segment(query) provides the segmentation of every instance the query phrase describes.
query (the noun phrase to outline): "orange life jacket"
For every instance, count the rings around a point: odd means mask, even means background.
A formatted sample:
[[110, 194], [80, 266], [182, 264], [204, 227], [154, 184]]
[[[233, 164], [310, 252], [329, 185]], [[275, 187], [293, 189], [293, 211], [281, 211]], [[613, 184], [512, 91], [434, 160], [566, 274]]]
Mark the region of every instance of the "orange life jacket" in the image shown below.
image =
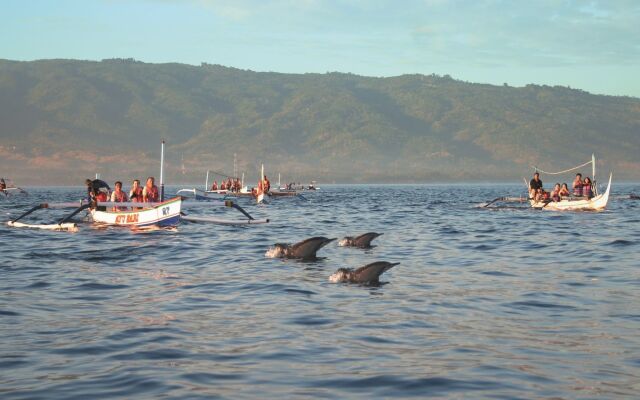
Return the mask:
[[147, 188], [147, 194], [146, 192], [147, 202], [155, 202], [159, 201], [159, 194], [157, 186], [153, 185], [151, 189]]

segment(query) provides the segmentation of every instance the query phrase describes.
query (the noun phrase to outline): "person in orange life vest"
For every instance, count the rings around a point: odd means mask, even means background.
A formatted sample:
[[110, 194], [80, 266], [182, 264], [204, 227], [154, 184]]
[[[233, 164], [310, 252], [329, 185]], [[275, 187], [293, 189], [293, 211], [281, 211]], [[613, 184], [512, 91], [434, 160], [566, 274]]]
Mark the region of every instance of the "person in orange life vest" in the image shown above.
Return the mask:
[[226, 189], [226, 184], [224, 180], [223, 179], [220, 186], [220, 190], [226, 190], [227, 188]]
[[582, 177], [581, 173], [577, 173], [572, 185], [573, 191], [573, 195], [576, 196], [581, 196], [583, 195], [582, 191], [583, 185]]
[[154, 183], [155, 181], [153, 177], [149, 177], [146, 182], [146, 184], [143, 190], [143, 202], [159, 202], [159, 194], [157, 186]]
[[[122, 182], [118, 181], [116, 181], [114, 185], [115, 187], [114, 191], [111, 194], [111, 202], [126, 202], [128, 201], [128, 197], [126, 193], [122, 190]], [[126, 210], [126, 207], [113, 207], [113, 211], [119, 211]]]
[[265, 193], [269, 193], [270, 189], [270, 182], [267, 177], [268, 176], [264, 175], [264, 189]]
[[561, 187], [560, 183], [556, 183], [550, 195], [550, 198], [555, 202], [559, 202], [561, 199], [560, 193]]
[[217, 181], [214, 180], [213, 184], [212, 185], [211, 190], [214, 191], [218, 190], [218, 186]]
[[593, 192], [591, 179], [589, 177], [585, 177], [583, 182], [582, 191], [582, 195], [588, 199], [591, 199], [593, 196]]

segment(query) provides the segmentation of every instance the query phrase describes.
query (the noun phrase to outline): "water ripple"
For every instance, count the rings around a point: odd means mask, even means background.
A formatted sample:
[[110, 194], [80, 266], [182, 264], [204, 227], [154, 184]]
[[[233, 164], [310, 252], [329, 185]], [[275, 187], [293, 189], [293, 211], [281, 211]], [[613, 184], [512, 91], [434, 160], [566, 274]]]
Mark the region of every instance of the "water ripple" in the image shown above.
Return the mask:
[[[94, 229], [81, 220], [78, 234], [14, 229], [0, 225], [2, 283], [0, 287], [0, 391], [2, 399], [77, 399], [100, 398], [136, 399], [287, 398], [635, 398], [640, 377], [640, 313], [640, 271], [636, 249], [640, 239], [637, 201], [612, 201], [606, 213], [533, 212], [523, 206], [492, 210], [473, 207], [501, 195], [519, 195], [523, 185], [371, 185], [329, 186], [304, 196], [309, 200], [277, 199], [260, 208], [241, 198], [241, 205], [258, 218], [271, 218], [272, 224], [245, 227], [181, 224], [176, 230], [135, 233], [120, 229]], [[319, 251], [320, 259], [306, 262], [264, 258], [265, 249], [277, 242], [293, 243], [311, 236], [343, 237], [370, 231], [384, 232], [371, 249], [342, 248], [332, 244]], [[338, 268], [355, 268], [380, 260], [402, 263], [382, 276], [380, 285], [331, 284], [327, 278]], [[0, 198], [0, 215], [10, 218], [34, 203], [52, 200], [76, 201], [83, 188], [33, 188], [30, 198]], [[208, 208], [187, 210], [194, 215], [236, 218], [235, 210]], [[619, 184], [615, 191], [640, 192], [640, 186]], [[33, 220], [56, 218], [62, 210], [49, 210]]]

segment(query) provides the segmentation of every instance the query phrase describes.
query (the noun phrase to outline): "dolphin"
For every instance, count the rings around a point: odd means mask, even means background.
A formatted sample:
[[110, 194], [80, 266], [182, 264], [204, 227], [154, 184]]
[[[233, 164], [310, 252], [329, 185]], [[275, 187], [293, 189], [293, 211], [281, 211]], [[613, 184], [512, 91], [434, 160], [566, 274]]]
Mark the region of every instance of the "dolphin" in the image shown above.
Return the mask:
[[346, 282], [350, 283], [373, 284], [379, 283], [379, 278], [382, 274], [400, 263], [391, 263], [382, 261], [378, 261], [359, 268], [355, 270], [353, 269], [341, 268], [329, 277], [329, 282], [336, 283]]
[[346, 246], [362, 248], [371, 248], [371, 241], [378, 237], [382, 235], [383, 233], [370, 232], [354, 237], [346, 236], [338, 242], [338, 246]]
[[265, 257], [278, 258], [293, 258], [307, 260], [312, 260], [316, 259], [316, 252], [329, 243], [337, 239], [338, 238], [315, 237], [310, 238], [294, 244], [282, 243], [277, 243], [265, 253]]

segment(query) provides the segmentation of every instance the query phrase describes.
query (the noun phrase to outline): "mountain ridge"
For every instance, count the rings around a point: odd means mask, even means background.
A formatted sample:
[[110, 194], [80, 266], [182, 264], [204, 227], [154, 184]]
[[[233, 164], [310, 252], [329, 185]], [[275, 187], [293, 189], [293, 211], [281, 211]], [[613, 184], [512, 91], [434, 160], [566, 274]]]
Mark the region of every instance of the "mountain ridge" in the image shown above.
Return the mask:
[[515, 179], [531, 173], [531, 164], [555, 171], [580, 164], [596, 153], [599, 169], [612, 170], [622, 179], [640, 179], [640, 99], [623, 96], [594, 95], [578, 89], [533, 85], [515, 87], [463, 82], [447, 76], [413, 74], [381, 78], [342, 73], [294, 74], [249, 71], [217, 65], [149, 64], [126, 58], [99, 61], [57, 60], [23, 61], [0, 60], [0, 174], [31, 184], [57, 183], [70, 185], [96, 172], [117, 180], [157, 174], [160, 139], [167, 140], [167, 182], [199, 181], [208, 169], [232, 172], [234, 152], [238, 161], [238, 170], [254, 181], [261, 162], [272, 175], [281, 172], [284, 180], [339, 182], [414, 182], [494, 180]]

